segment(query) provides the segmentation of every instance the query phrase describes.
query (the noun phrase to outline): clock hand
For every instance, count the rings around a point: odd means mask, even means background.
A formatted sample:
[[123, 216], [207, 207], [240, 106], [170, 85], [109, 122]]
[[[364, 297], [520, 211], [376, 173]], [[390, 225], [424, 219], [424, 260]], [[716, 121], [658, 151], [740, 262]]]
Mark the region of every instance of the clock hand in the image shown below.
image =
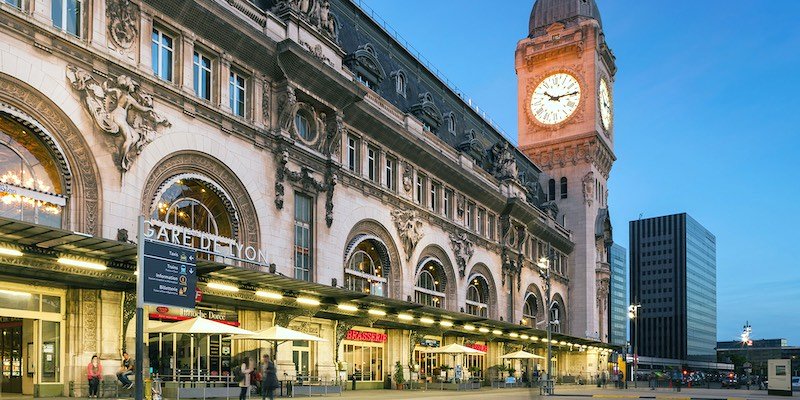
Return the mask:
[[558, 101], [559, 99], [558, 97], [550, 95], [549, 93], [545, 91], [544, 94], [550, 98], [550, 101]]
[[555, 96], [556, 101], [557, 100], [559, 100], [563, 97], [565, 97], [575, 95], [579, 93], [580, 92], [576, 91], [574, 92], [565, 94], [557, 96]]

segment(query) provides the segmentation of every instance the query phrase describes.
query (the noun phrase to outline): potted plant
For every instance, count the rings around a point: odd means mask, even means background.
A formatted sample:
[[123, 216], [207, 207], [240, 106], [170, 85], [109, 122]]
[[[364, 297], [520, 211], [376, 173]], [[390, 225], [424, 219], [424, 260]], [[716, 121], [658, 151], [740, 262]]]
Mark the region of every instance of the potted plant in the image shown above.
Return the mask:
[[440, 370], [444, 372], [445, 378], [445, 380], [447, 380], [449, 375], [448, 373], [452, 368], [449, 366], [445, 364], [440, 366]]
[[508, 369], [506, 365], [502, 364], [498, 364], [500, 365], [496, 365], [495, 367], [499, 373], [501, 379], [505, 378], [504, 377], [504, 372]]
[[513, 377], [516, 371], [513, 367], [509, 367], [507, 370], [509, 375], [509, 377]]
[[474, 365], [468, 368], [468, 370], [473, 378], [477, 378], [479, 375], [481, 371], [479, 367]]
[[397, 360], [395, 367], [395, 371], [393, 377], [397, 390], [402, 390], [405, 382], [404, 372], [402, 364], [398, 361]]

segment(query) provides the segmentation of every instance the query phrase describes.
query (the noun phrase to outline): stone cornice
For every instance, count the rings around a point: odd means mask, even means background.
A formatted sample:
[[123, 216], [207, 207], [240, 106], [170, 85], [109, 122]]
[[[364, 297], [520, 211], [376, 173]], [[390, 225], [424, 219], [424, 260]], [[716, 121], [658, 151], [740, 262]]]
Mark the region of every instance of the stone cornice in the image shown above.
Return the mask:
[[616, 157], [596, 131], [587, 134], [577, 135], [567, 140], [558, 139], [534, 144], [521, 148], [526, 154], [546, 171], [563, 167], [569, 164], [576, 165], [584, 163], [589, 163], [595, 166], [605, 179], [608, 179], [611, 168]]

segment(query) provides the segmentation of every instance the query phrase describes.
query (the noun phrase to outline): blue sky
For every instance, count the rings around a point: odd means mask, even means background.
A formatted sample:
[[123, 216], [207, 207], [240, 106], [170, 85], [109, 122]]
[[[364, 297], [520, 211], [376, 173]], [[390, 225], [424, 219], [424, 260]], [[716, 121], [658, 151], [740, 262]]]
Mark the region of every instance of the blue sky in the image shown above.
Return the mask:
[[[616, 241], [628, 246], [628, 220], [686, 211], [717, 236], [718, 339], [727, 341], [737, 338], [746, 320], [751, 322], [754, 338], [788, 338], [791, 345], [800, 346], [800, 209], [800, 100], [800, 30], [796, 29], [800, 0], [743, 1], [703, 0], [649, 1], [631, 0], [598, 0], [606, 37], [617, 58], [618, 71], [615, 86], [615, 150], [618, 158], [609, 179], [610, 203]], [[514, 51], [517, 41], [526, 35], [532, 0], [479, 1], [475, 0], [363, 0], [471, 98], [512, 137], [516, 137], [516, 76], [514, 70]]]

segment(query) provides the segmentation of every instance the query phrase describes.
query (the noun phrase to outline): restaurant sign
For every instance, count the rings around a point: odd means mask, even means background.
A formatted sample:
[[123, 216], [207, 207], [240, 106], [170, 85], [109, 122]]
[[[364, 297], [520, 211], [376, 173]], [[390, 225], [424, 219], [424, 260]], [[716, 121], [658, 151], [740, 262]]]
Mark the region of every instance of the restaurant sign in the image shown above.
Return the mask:
[[466, 346], [467, 347], [483, 352], [488, 352], [488, 346], [486, 345], [475, 343], [467, 343]]
[[347, 340], [367, 342], [381, 343], [385, 343], [387, 340], [387, 335], [382, 333], [369, 332], [354, 330], [349, 330], [346, 335], [345, 339]]
[[177, 322], [197, 317], [200, 317], [233, 326], [239, 326], [238, 315], [235, 311], [229, 310], [218, 310], [198, 307], [194, 309], [190, 309], [184, 308], [159, 306], [161, 307], [151, 307], [148, 316], [150, 320], [171, 321]]

